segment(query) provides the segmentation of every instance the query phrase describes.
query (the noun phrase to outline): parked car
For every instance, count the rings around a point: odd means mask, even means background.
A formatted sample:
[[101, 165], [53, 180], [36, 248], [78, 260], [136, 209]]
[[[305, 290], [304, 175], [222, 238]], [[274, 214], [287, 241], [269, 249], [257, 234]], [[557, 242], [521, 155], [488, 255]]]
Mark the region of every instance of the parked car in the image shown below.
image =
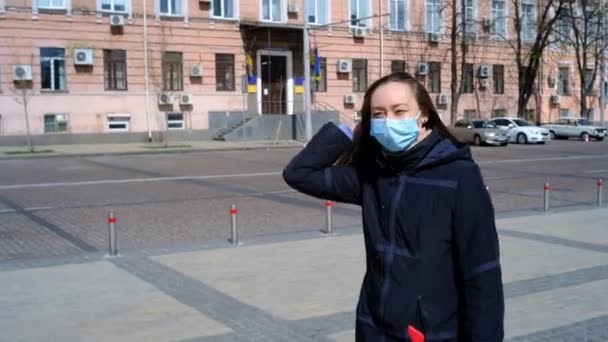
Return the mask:
[[506, 117], [501, 117], [499, 118], [493, 118], [491, 121], [497, 126], [507, 132], [510, 142], [516, 142], [520, 144], [537, 143], [543, 144], [550, 141], [550, 133], [548, 129], [536, 126], [536, 125], [520, 118]]
[[454, 136], [463, 142], [475, 144], [475, 145], [479, 146], [483, 144], [507, 146], [509, 138], [506, 132], [500, 129], [492, 122], [485, 120], [468, 120], [464, 119], [456, 122], [450, 129], [450, 130]]
[[553, 123], [542, 125], [542, 127], [548, 128], [552, 139], [567, 138], [575, 137], [586, 141], [592, 138], [598, 141], [602, 141], [605, 137], [607, 132], [606, 128], [592, 124], [589, 120], [582, 118], [560, 118]]

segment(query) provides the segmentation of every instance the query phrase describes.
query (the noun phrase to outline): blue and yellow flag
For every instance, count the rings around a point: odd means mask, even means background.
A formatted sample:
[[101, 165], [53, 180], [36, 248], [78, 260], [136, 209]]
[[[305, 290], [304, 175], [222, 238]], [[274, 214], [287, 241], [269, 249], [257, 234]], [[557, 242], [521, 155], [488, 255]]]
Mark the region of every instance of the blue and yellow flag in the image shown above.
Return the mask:
[[313, 71], [312, 76], [315, 81], [320, 81], [321, 79], [321, 63], [317, 48], [316, 47], [310, 55], [310, 62], [313, 69]]

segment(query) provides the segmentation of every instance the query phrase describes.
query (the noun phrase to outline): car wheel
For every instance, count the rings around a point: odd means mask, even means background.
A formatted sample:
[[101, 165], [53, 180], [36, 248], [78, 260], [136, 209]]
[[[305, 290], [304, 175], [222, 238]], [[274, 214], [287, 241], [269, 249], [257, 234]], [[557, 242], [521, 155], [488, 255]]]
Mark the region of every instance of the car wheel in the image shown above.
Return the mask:
[[580, 140], [587, 141], [589, 140], [589, 134], [587, 132], [583, 132], [580, 137], [582, 139]]
[[528, 141], [527, 136], [523, 133], [519, 133], [517, 136], [517, 142], [520, 144], [526, 144]]
[[552, 140], [556, 140], [557, 138], [557, 137], [554, 131], [550, 131], [550, 139]]
[[474, 144], [477, 146], [481, 146], [482, 142], [481, 137], [479, 135], [475, 135], [474, 140]]
[[598, 141], [603, 141], [604, 139], [604, 137], [598, 137], [597, 136], [596, 141], [600, 142]]

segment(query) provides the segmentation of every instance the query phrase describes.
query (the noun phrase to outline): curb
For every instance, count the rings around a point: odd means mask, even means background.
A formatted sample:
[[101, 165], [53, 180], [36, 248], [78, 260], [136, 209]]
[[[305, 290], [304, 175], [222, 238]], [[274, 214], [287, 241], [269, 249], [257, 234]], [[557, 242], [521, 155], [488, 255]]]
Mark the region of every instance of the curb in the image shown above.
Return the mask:
[[67, 153], [55, 152], [47, 154], [30, 155], [12, 156], [13, 155], [0, 154], [0, 161], [5, 160], [13, 160], [36, 159], [43, 158], [88, 157], [111, 156], [147, 155], [164, 154], [183, 154], [192, 153], [215, 152], [253, 151], [254, 150], [279, 150], [303, 148], [299, 145], [285, 145], [277, 146], [269, 145], [267, 146], [247, 146], [237, 147], [215, 148], [189, 148], [179, 149], [157, 150], [149, 150], [117, 152], [102, 152], [80, 153]]

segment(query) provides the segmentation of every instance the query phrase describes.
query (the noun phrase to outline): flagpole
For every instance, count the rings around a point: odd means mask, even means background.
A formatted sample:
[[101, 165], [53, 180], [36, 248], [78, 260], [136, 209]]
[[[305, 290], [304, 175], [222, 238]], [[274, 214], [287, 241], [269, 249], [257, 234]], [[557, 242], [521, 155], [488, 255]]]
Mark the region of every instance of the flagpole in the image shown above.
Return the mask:
[[312, 130], [311, 107], [311, 87], [310, 64], [310, 51], [309, 30], [307, 1], [305, 0], [303, 3], [304, 23], [303, 28], [303, 51], [304, 73], [304, 103], [305, 125], [305, 133], [307, 142], [312, 139]]

